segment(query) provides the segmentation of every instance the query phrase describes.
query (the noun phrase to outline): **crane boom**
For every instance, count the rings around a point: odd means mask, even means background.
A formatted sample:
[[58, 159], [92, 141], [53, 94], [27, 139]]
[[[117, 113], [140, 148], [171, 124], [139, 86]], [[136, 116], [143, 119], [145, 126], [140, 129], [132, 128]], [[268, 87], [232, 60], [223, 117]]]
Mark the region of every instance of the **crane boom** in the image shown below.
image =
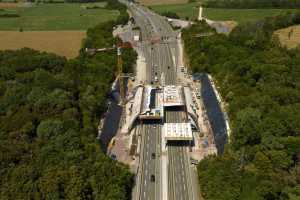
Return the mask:
[[117, 68], [118, 68], [117, 70], [119, 83], [120, 91], [121, 103], [123, 104], [125, 101], [125, 92], [123, 76], [122, 77], [123, 71], [123, 62], [122, 57], [121, 46], [118, 46], [117, 49]]
[[94, 49], [91, 48], [91, 49], [86, 48], [85, 50], [88, 54], [93, 55], [97, 53], [97, 52], [101, 52], [113, 50], [117, 48], [117, 73], [116, 75], [119, 82], [120, 95], [121, 99], [121, 104], [124, 104], [125, 102], [125, 94], [124, 79], [122, 79], [126, 76], [123, 73], [123, 66], [122, 53], [122, 49], [125, 48], [132, 48], [132, 47], [131, 43], [127, 42], [124, 42], [120, 41], [116, 48], [115, 44], [113, 47], [102, 48]]

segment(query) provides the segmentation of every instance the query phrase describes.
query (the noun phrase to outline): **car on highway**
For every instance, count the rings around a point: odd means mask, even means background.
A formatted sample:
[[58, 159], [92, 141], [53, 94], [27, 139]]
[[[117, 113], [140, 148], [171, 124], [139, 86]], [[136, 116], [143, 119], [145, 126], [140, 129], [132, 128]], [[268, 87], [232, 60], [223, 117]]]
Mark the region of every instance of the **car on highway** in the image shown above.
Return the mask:
[[152, 159], [155, 159], [156, 155], [155, 153], [152, 153], [151, 156]]
[[111, 158], [114, 160], [117, 160], [117, 156], [115, 154], [111, 154]]
[[192, 164], [197, 165], [199, 162], [196, 160], [192, 158], [190, 159], [191, 163]]
[[194, 126], [196, 125], [191, 125], [192, 132], [193, 131], [197, 131], [197, 127]]
[[151, 182], [155, 182], [155, 175], [152, 174], [150, 178]]

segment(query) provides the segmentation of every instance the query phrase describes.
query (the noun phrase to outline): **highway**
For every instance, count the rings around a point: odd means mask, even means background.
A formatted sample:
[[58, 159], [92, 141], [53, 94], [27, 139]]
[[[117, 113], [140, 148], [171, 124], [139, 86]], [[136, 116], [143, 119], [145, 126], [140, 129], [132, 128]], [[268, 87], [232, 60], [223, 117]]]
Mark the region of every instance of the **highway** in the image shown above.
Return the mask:
[[[177, 46], [175, 45], [176, 37], [176, 33], [164, 18], [154, 13], [145, 7], [133, 4], [129, 8], [134, 18], [136, 23], [141, 29], [142, 40], [141, 45], [147, 66], [147, 84], [154, 84], [156, 77], [160, 80], [160, 85], [176, 85], [177, 81]], [[140, 167], [139, 186], [138, 199], [144, 200], [145, 199], [162, 199], [161, 188], [161, 165], [159, 156], [161, 152], [161, 124], [152, 122], [150, 123], [141, 125], [140, 133], [142, 137]], [[168, 161], [167, 173], [168, 175], [168, 199], [173, 200], [188, 200], [196, 199], [192, 189], [189, 161], [187, 150], [188, 145], [184, 142], [172, 142], [167, 145]], [[167, 123], [179, 123], [187, 121], [186, 112], [174, 110], [166, 110], [165, 114]], [[155, 175], [155, 181], [151, 180], [151, 175]], [[155, 152], [156, 157], [151, 156]]]
[[165, 84], [176, 84], [176, 73], [174, 63], [176, 55], [172, 54], [172, 48], [175, 53], [176, 49], [174, 44], [176, 33], [172, 29], [165, 19], [158, 15], [152, 12], [148, 9], [140, 6], [135, 5], [130, 7], [130, 9], [136, 22], [141, 29], [142, 40], [142, 47], [146, 61], [147, 65], [147, 83], [149, 84], [153, 83], [156, 75], [159, 80], [163, 72], [165, 79]]

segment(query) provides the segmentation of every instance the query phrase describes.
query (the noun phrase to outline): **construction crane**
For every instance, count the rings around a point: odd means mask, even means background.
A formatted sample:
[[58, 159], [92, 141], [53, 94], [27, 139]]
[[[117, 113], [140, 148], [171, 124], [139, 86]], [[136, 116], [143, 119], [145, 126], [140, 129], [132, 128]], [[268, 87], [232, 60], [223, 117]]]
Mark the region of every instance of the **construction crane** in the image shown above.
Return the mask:
[[[122, 49], [127, 48], [132, 48], [132, 44], [129, 42], [122, 42], [122, 40], [120, 39], [118, 39], [117, 45], [113, 45], [112, 47], [101, 48], [95, 49], [97, 48], [86, 48], [85, 51], [90, 55], [94, 55], [99, 52], [102, 52], [109, 51], [117, 49], [117, 71], [116, 75], [117, 79], [119, 82], [121, 102], [124, 106], [125, 102], [126, 104], [125, 99], [126, 99], [125, 95], [124, 78], [127, 78], [131, 76], [129, 74], [125, 74], [124, 75], [123, 70]], [[151, 45], [158, 44], [162, 44], [173, 43], [167, 40], [169, 40], [169, 37], [165, 36], [163, 37], [158, 36], [155, 36], [146, 41], [147, 43], [148, 41]]]
[[122, 53], [122, 49], [125, 48], [132, 48], [132, 47], [131, 43], [127, 42], [122, 42], [122, 40], [118, 38], [118, 42], [117, 46], [113, 45], [112, 47], [102, 48], [94, 49], [96, 48], [86, 48], [85, 50], [89, 55], [93, 55], [97, 53], [98, 52], [110, 51], [116, 49], [117, 49], [117, 70], [116, 75], [117, 79], [119, 82], [120, 95], [121, 99], [121, 104], [124, 105], [125, 103], [125, 95], [124, 78], [126, 77], [130, 77], [127, 73], [127, 75], [123, 73], [123, 66]]
[[120, 90], [121, 104], [125, 104], [125, 99], [126, 99], [125, 95], [124, 78], [129, 76], [123, 73], [123, 66], [122, 53], [122, 49], [125, 48], [132, 48], [132, 47], [131, 43], [127, 42], [125, 42], [125, 43], [120, 40], [119, 44], [117, 46], [117, 78], [118, 76]]

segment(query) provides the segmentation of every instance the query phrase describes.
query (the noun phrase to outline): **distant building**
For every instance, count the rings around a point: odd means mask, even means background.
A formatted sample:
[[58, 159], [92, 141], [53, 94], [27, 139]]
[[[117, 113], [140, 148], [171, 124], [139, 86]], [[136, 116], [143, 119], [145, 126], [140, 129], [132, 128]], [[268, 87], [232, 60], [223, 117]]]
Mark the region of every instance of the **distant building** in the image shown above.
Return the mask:
[[140, 34], [141, 36], [140, 30], [137, 26], [135, 29], [134, 27], [132, 31], [133, 33], [133, 40], [136, 41], [140, 41]]
[[202, 13], [203, 13], [203, 9], [201, 5], [199, 8], [199, 11], [198, 20], [201, 21], [203, 20]]
[[163, 136], [165, 140], [166, 141], [173, 140], [185, 140], [189, 141], [193, 140], [193, 136], [192, 132], [191, 125], [190, 123], [165, 123], [163, 127]]

